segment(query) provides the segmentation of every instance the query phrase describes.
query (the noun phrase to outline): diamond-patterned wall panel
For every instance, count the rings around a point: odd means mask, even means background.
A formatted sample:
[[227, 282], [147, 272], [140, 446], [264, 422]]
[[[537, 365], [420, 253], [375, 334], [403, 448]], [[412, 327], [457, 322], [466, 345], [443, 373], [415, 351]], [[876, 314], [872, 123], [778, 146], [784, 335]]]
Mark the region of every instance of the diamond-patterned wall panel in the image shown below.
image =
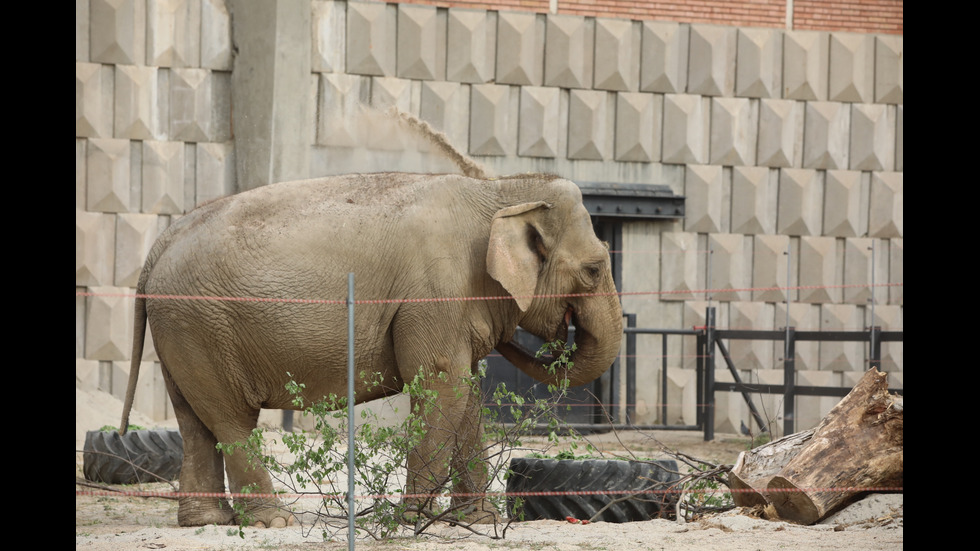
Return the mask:
[[90, 39], [89, 32], [90, 12], [88, 0], [75, 0], [75, 15], [76, 19], [75, 30], [75, 62], [88, 62], [90, 53]]
[[602, 91], [584, 90], [571, 90], [569, 94], [568, 147], [568, 159], [599, 160], [605, 160], [610, 158], [611, 122], [611, 112], [614, 107], [610, 107], [610, 94]]
[[871, 102], [873, 97], [874, 77], [874, 39], [872, 35], [849, 33], [829, 33], [829, 58], [830, 62], [828, 99], [832, 101], [849, 102]]
[[850, 105], [845, 103], [811, 101], [806, 103], [803, 156], [803, 167], [821, 169], [847, 169], [849, 165]]
[[[132, 406], [133, 410], [138, 411], [151, 419], [164, 419], [168, 418], [169, 398], [159, 365], [151, 361], [145, 361], [140, 364], [140, 376], [138, 380]], [[129, 359], [124, 361], [112, 361], [111, 366], [112, 373], [110, 393], [120, 400], [124, 400], [128, 385], [128, 379], [131, 367]]]
[[896, 134], [896, 111], [894, 106], [879, 104], [852, 104], [851, 109], [849, 161], [851, 170], [880, 171], [894, 169]]
[[799, 268], [800, 294], [799, 298], [800, 302], [819, 303], [839, 303], [841, 299], [841, 291], [838, 287], [838, 270], [839, 264], [837, 239], [832, 237], [804, 236], [800, 239]]
[[759, 103], [759, 123], [756, 165], [772, 167], [802, 167], [802, 161], [804, 120], [804, 102], [791, 100], [771, 99], [762, 99]]
[[903, 171], [904, 167], [903, 159], [904, 149], [904, 134], [903, 130], [904, 122], [904, 105], [898, 105], [896, 109], [897, 113], [896, 117], [897, 121], [896, 128], [896, 141], [895, 164], [895, 171]]
[[[889, 385], [894, 388], [901, 386], [901, 379], [892, 382], [891, 376], [903, 370], [903, 342], [881, 342], [881, 359], [882, 371], [889, 373]], [[878, 305], [874, 311], [874, 317], [868, 325], [880, 326], [884, 331], [895, 330], [903, 330], [904, 326], [903, 313], [903, 308], [896, 305]], [[868, 307], [866, 314], [870, 319], [871, 313]]]
[[785, 302], [787, 298], [787, 256], [790, 238], [782, 235], [754, 235], [753, 240], [752, 279], [752, 300], [774, 303]]
[[564, 15], [547, 15], [544, 69], [544, 85], [565, 88], [587, 89], [592, 87], [593, 71], [593, 53], [595, 49], [595, 20], [578, 16]]
[[780, 171], [777, 214], [777, 232], [788, 235], [820, 235], [823, 198], [819, 173], [815, 170], [799, 169], [784, 169]]
[[777, 188], [775, 175], [771, 174], [771, 169], [764, 167], [746, 167], [742, 166], [732, 168], [732, 181], [731, 232], [751, 235], [774, 233], [775, 229], [774, 205], [776, 204], [776, 196]]
[[[789, 303], [789, 314], [787, 318], [786, 304], [777, 302], [774, 306], [776, 311], [775, 321], [777, 328], [782, 329], [788, 326], [793, 327], [798, 331], [815, 331], [820, 330], [820, 305], [793, 302]], [[819, 343], [815, 341], [797, 341], [795, 360], [797, 370], [818, 369], [819, 355]], [[776, 357], [781, 359], [785, 358], [785, 343], [777, 340], [774, 344], [774, 352]]]
[[703, 164], [707, 161], [709, 129], [710, 99], [694, 95], [664, 94], [664, 119], [663, 128], [662, 159], [663, 163], [692, 164]]
[[689, 93], [711, 96], [731, 96], [734, 91], [737, 32], [735, 27], [700, 25], [692, 25], [690, 33], [690, 52], [687, 89]]
[[902, 172], [873, 172], [871, 180], [871, 186], [869, 220], [869, 236], [888, 238], [893, 237], [903, 237], [903, 201], [904, 189]]
[[114, 64], [144, 64], [146, 60], [146, 0], [91, 0], [89, 7], [89, 24], [90, 60], [97, 63]]
[[141, 211], [145, 213], [158, 214], [181, 214], [185, 213], [184, 196], [185, 145], [180, 142], [166, 142], [144, 141], [142, 145], [142, 201]]
[[714, 165], [687, 165], [685, 174], [684, 193], [686, 197], [684, 227], [687, 232], [709, 233], [722, 231], [723, 225], [723, 207], [726, 195], [724, 188], [724, 174], [721, 166]]
[[783, 48], [783, 98], [802, 100], [826, 100], [828, 87], [829, 55], [829, 39], [827, 33], [811, 31], [788, 31], [784, 33]]
[[890, 36], [883, 35], [876, 36], [875, 59], [875, 101], [880, 103], [903, 104], [904, 78], [903, 80], [904, 44], [903, 36]]
[[867, 202], [862, 200], [866, 195], [867, 186], [862, 184], [864, 180], [861, 173], [856, 171], [850, 171], [828, 170], [825, 176], [825, 192], [823, 222], [823, 234], [828, 236], [847, 237], [852, 237], [865, 234], [862, 215], [866, 210]]
[[751, 276], [751, 263], [746, 243], [749, 237], [740, 234], [724, 233], [713, 233], [708, 235], [708, 243], [710, 259], [710, 279], [708, 283], [708, 288], [713, 290], [713, 299], [720, 301], [740, 301], [748, 299]]
[[114, 137], [138, 140], [164, 139], [160, 117], [161, 106], [158, 76], [160, 71], [155, 67], [124, 65], [116, 65], [115, 70], [114, 97]]
[[[874, 292], [876, 303], [883, 304], [887, 302], [887, 289], [883, 287], [872, 287], [872, 283], [879, 283], [887, 279], [887, 269], [888, 265], [887, 250], [882, 251], [882, 242], [869, 238], [846, 238], [844, 244], [843, 302], [860, 305], [869, 305]], [[878, 281], [873, 281], [872, 276]]]
[[106, 65], [90, 63], [76, 63], [76, 137], [111, 138], [113, 127], [113, 95], [114, 79], [112, 69]]
[[397, 77], [424, 80], [441, 80], [445, 78], [446, 55], [446, 16], [433, 6], [398, 4], [397, 31]]
[[234, 193], [236, 189], [236, 171], [234, 159], [234, 147], [232, 143], [201, 143], [196, 145], [195, 151], [196, 163], [195, 177], [196, 183], [195, 207], [215, 199]]
[[158, 216], [151, 214], [126, 213], [117, 215], [115, 247], [116, 245], [114, 276], [115, 286], [122, 287], [136, 287], [143, 263], [150, 249], [158, 234]]
[[780, 98], [782, 94], [782, 31], [759, 28], [739, 28], [737, 32], [737, 57], [734, 95], [741, 97], [766, 98]]
[[201, 47], [201, 6], [199, 1], [147, 0], [147, 55], [146, 64], [164, 67], [199, 67]]
[[233, 63], [231, 33], [231, 19], [227, 7], [226, 0], [201, 0], [201, 18], [202, 22], [200, 64], [201, 68], [223, 71], [231, 71]]
[[759, 127], [758, 114], [758, 101], [743, 98], [723, 97], [711, 98], [710, 133], [710, 163], [731, 166], [754, 166], [756, 161], [757, 132]]
[[346, 71], [351, 74], [385, 76], [394, 76], [396, 67], [397, 6], [383, 3], [351, 1], [347, 3], [346, 47]]
[[319, 75], [319, 91], [317, 115], [317, 137], [315, 142], [319, 145], [345, 147], [353, 147], [361, 144], [360, 125], [358, 117], [362, 103], [367, 103], [371, 86], [370, 78], [354, 75], [330, 73]]
[[85, 360], [127, 360], [131, 354], [134, 312], [134, 303], [131, 289], [111, 286], [89, 287], [92, 296], [87, 297], [85, 312]]
[[904, 302], [904, 272], [903, 268], [904, 246], [902, 238], [893, 238], [888, 241], [888, 249], [881, 252], [888, 255], [888, 272], [887, 283], [899, 284], [888, 288], [888, 304], [902, 306]]
[[[869, 368], [865, 356], [865, 343], [861, 342], [837, 341], [825, 341], [820, 343], [820, 360], [819, 369], [826, 371], [865, 371]], [[836, 331], [851, 330], [864, 327], [863, 313], [864, 309], [851, 304], [824, 304], [820, 306], [821, 316], [821, 331]]]
[[311, 67], [314, 72], [332, 72], [343, 73], [345, 69], [346, 17], [347, 2], [317, 1], [312, 3], [312, 17], [313, 21], [312, 34], [313, 47], [311, 59]]
[[615, 152], [615, 161], [655, 162], [660, 160], [660, 149], [663, 115], [663, 96], [658, 94], [630, 92], [619, 92], [616, 97]]
[[[796, 429], [812, 428], [819, 424], [835, 405], [840, 402], [840, 397], [808, 396], [799, 396], [796, 400]], [[842, 380], [841, 373], [830, 371], [819, 371], [807, 370], [805, 371], [797, 371], [797, 385], [833, 387], [845, 386]]]
[[448, 42], [451, 46], [447, 49], [446, 78], [451, 81], [470, 83], [483, 83], [491, 81], [494, 77], [496, 42], [496, 12], [452, 8], [448, 9]]
[[697, 234], [693, 233], [671, 232], [664, 232], [661, 237], [661, 252], [663, 260], [660, 265], [661, 277], [660, 289], [664, 293], [660, 298], [665, 301], [690, 300], [694, 298], [693, 291], [698, 290], [698, 263]]
[[641, 34], [639, 23], [623, 19], [596, 18], [595, 23], [595, 39], [594, 88], [613, 91], [638, 91], [640, 62]]
[[203, 69], [188, 68], [175, 68], [170, 71], [170, 137], [174, 140], [189, 142], [215, 141], [212, 137], [213, 94], [211, 72]]
[[560, 116], [560, 89], [553, 87], [541, 87], [521, 86], [520, 101], [518, 145], [518, 154], [527, 157], [544, 157], [553, 158], [558, 156]]
[[687, 91], [686, 86], [688, 78], [688, 61], [690, 26], [686, 24], [645, 20], [641, 24], [640, 90], [644, 91], [666, 93], [683, 93]]
[[[372, 77], [371, 82], [371, 99], [370, 104], [373, 109], [362, 114], [366, 117], [378, 119], [381, 127], [390, 125], [391, 121], [385, 120], [390, 109], [395, 108], [401, 112], [414, 114], [418, 112], [417, 101], [420, 95], [420, 83], [406, 79], [391, 77]], [[370, 149], [386, 151], [400, 151], [409, 149], [407, 135], [399, 131], [387, 132], [373, 129], [362, 133], [365, 144]]]
[[86, 210], [94, 212], [129, 212], [131, 203], [130, 174], [131, 149], [129, 140], [109, 139], [90, 139], [87, 144], [86, 157], [86, 189], [87, 193]]
[[111, 284], [113, 274], [112, 270], [114, 261], [115, 215], [105, 214], [76, 210], [76, 286], [99, 286]]
[[[773, 356], [773, 349], [771, 341], [744, 339], [731, 339], [728, 343], [729, 354], [733, 362], [740, 370], [771, 369], [778, 367]], [[732, 302], [729, 306], [729, 329], [771, 330], [776, 329], [773, 325], [775, 309], [773, 305], [762, 302]]]
[[532, 13], [500, 11], [498, 17], [496, 67], [496, 83], [501, 84], [532, 85], [541, 85], [543, 81], [543, 66], [545, 43], [545, 19]]
[[[420, 109], [420, 118], [426, 121], [436, 130], [444, 133], [452, 145], [460, 151], [467, 151], [468, 136], [469, 88], [455, 82], [423, 82], [421, 86]], [[426, 145], [420, 149], [428, 150]]]
[[516, 113], [512, 113], [510, 86], [491, 84], [481, 84], [471, 86], [471, 99], [469, 153], [475, 155], [506, 155], [516, 150], [517, 121], [514, 120]]

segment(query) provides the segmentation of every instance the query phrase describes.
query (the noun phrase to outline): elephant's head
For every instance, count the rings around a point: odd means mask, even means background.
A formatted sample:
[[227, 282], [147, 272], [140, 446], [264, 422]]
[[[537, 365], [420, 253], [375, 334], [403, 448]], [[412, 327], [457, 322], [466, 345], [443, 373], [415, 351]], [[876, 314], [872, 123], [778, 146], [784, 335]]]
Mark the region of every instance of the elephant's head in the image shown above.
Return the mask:
[[572, 386], [585, 384], [597, 378], [611, 366], [619, 351], [622, 332], [622, 311], [612, 276], [609, 249], [595, 234], [578, 186], [565, 179], [545, 178], [534, 182], [514, 179], [509, 187], [504, 183], [505, 196], [535, 197], [524, 202], [516, 201], [498, 211], [492, 220], [487, 260], [488, 273], [513, 296], [521, 312], [519, 326], [548, 342], [555, 339], [567, 340], [569, 324], [574, 324], [576, 349], [572, 358], [573, 366], [567, 373], [551, 375], [542, 361], [515, 343], [502, 341], [496, 348], [506, 359], [538, 381], [552, 383], [560, 376], [567, 376]]

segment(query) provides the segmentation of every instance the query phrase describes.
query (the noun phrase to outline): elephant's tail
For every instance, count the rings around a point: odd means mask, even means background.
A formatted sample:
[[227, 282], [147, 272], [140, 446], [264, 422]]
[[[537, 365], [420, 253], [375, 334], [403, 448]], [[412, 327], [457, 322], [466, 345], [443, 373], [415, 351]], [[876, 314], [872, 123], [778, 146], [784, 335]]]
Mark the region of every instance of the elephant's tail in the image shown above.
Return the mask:
[[135, 300], [135, 309], [133, 339], [133, 346], [128, 383], [119, 430], [120, 435], [126, 434], [129, 424], [129, 418], [134, 400], [143, 351], [147, 323], [146, 300], [142, 296], [142, 284], [138, 289], [138, 294]]

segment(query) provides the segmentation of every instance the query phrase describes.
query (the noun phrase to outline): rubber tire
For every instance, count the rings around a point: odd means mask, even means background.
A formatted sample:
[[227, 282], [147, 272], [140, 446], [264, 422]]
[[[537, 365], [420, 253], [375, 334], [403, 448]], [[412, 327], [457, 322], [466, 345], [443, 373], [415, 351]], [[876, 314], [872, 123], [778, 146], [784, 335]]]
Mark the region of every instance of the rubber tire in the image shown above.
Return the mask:
[[[150, 482], [171, 481], [178, 477], [183, 460], [183, 442], [178, 430], [164, 429], [132, 430], [121, 436], [115, 431], [87, 431], [83, 452], [102, 452], [100, 453], [83, 453], [83, 471], [86, 480], [111, 484], [130, 484]], [[145, 472], [135, 468], [128, 461], [149, 472]], [[153, 476], [149, 473], [155, 473], [159, 478]]]
[[[522, 502], [515, 512], [517, 496], [507, 495], [508, 512], [518, 519], [529, 520], [549, 519], [565, 521], [568, 516], [581, 520], [592, 519], [600, 509], [628, 492], [653, 489], [664, 490], [679, 479], [677, 463], [673, 460], [643, 461], [599, 460], [565, 460], [526, 458], [514, 458], [510, 464], [511, 471], [506, 484], [506, 492], [569, 492], [562, 495], [520, 496]], [[648, 494], [620, 501], [612, 505], [593, 520], [618, 523], [647, 520], [655, 518], [673, 518], [678, 494], [664, 492]], [[570, 492], [612, 492], [575, 495]]]

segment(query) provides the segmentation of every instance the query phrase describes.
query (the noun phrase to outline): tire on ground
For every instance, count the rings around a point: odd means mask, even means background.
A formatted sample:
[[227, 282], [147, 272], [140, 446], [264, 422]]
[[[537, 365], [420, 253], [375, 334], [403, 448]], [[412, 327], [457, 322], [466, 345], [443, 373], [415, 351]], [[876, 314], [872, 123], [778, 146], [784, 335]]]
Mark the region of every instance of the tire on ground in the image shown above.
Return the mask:
[[[673, 518], [678, 494], [664, 491], [679, 479], [676, 461], [566, 460], [527, 458], [511, 459], [511, 472], [506, 484], [508, 513], [515, 518], [526, 520], [550, 519], [564, 520], [568, 517], [579, 519], [620, 523], [658, 518]], [[531, 492], [554, 493], [557, 495], [541, 495], [515, 496], [509, 495], [518, 492]], [[633, 493], [646, 490], [660, 490], [623, 499]], [[615, 501], [615, 502], [593, 519], [600, 510]]]
[[83, 471], [86, 480], [111, 484], [131, 484], [143, 482], [173, 481], [179, 474], [183, 457], [183, 446], [179, 430], [155, 429], [153, 430], [132, 430], [121, 436], [115, 431], [87, 431], [85, 440], [83, 458]]

